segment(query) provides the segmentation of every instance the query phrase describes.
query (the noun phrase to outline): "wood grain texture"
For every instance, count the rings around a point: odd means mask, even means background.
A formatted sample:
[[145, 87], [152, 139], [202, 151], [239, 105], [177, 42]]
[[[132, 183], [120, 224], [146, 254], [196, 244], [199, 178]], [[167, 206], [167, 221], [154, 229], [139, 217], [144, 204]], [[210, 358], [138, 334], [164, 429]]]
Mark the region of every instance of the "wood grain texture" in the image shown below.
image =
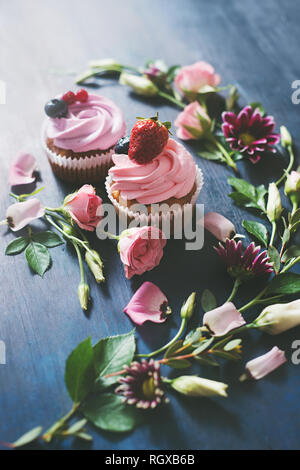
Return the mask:
[[[300, 4], [292, 0], [283, 3], [278, 0], [255, 1], [153, 0], [150, 7], [148, 1], [54, 0], [45, 3], [40, 0], [12, 0], [1, 3], [0, 28], [1, 57], [0, 78], [7, 84], [7, 104], [0, 106], [1, 210], [2, 219], [9, 202], [7, 176], [11, 159], [22, 149], [31, 152], [37, 157], [42, 180], [46, 187], [39, 197], [49, 205], [58, 205], [71, 187], [54, 178], [40, 145], [40, 129], [43, 118], [43, 106], [48, 99], [73, 86], [73, 75], [53, 73], [53, 69], [78, 73], [84, 70], [88, 60], [113, 56], [121, 62], [139, 66], [150, 58], [162, 58], [169, 64], [189, 64], [199, 60], [211, 62], [222, 76], [222, 83], [235, 83], [241, 94], [241, 104], [260, 100], [279, 125], [285, 124], [293, 134], [296, 146], [300, 149], [299, 108], [291, 103], [291, 82], [299, 78]], [[166, 293], [174, 312], [178, 312], [184, 298], [193, 290], [201, 292], [208, 287], [215, 292], [219, 303], [223, 302], [232, 284], [212, 249], [213, 239], [207, 236], [204, 249], [198, 252], [185, 252], [183, 242], [169, 242], [161, 265], [153, 271], [131, 281], [126, 280], [113, 241], [100, 242], [90, 238], [104, 257], [107, 283], [100, 288], [88, 274], [93, 304], [87, 317], [81, 312], [76, 293], [79, 277], [77, 262], [71, 248], [63, 246], [52, 249], [53, 266], [42, 279], [30, 272], [23, 255], [8, 258], [4, 254], [5, 246], [14, 236], [2, 227], [0, 259], [0, 338], [6, 342], [8, 364], [0, 366], [0, 440], [13, 441], [24, 432], [40, 424], [46, 427], [69, 409], [71, 404], [63, 380], [65, 359], [78, 342], [91, 335], [94, 342], [100, 337], [129, 331], [133, 326], [122, 310], [140, 284], [146, 280], [154, 281]], [[236, 384], [244, 363], [235, 365], [229, 364], [217, 371], [198, 367], [194, 371], [207, 377], [227, 381], [230, 385], [230, 398], [226, 400], [186, 400], [174, 395], [171, 405], [154, 413], [149, 423], [131, 434], [113, 435], [92, 430], [95, 449], [299, 449], [300, 419], [299, 391], [300, 383], [299, 367], [289, 364], [259, 383]], [[204, 173], [205, 185], [200, 198], [206, 209], [220, 211], [234, 222], [238, 231], [244, 233], [240, 221], [248, 214], [230, 203], [227, 178], [231, 171], [215, 163], [195, 158]], [[179, 110], [164, 103], [139, 99], [109, 78], [95, 91], [115, 100], [123, 110], [129, 129], [138, 115], [147, 116], [159, 109], [161, 119], [174, 121]], [[137, 327], [139, 351], [149, 350], [166, 342], [176, 330], [179, 320], [176, 313], [166, 324]], [[273, 339], [253, 332], [245, 343], [245, 357], [253, 357], [276, 344], [291, 353], [291, 341], [300, 337], [298, 329]], [[272, 157], [255, 166], [248, 163], [240, 163], [242, 175], [255, 184], [271, 181], [278, 176], [285, 162]], [[242, 288], [236, 304], [241, 306], [260, 285]], [[87, 448], [91, 446], [69, 440], [52, 448]], [[192, 323], [199, 323], [202, 313], [199, 307]], [[255, 310], [248, 313], [249, 317], [257, 315]]]

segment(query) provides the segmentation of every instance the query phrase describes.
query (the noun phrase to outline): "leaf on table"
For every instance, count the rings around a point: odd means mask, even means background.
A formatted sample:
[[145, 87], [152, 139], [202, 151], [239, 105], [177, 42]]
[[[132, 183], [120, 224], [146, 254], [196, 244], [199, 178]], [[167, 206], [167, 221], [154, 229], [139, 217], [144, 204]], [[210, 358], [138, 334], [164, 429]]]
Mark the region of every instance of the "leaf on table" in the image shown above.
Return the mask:
[[285, 228], [284, 233], [283, 231], [282, 241], [285, 245], [286, 244], [289, 242], [290, 238], [290, 232], [289, 228]]
[[272, 279], [272, 280], [268, 286], [267, 292], [275, 294], [295, 294], [300, 292], [300, 275], [295, 273], [282, 273]]
[[127, 432], [132, 430], [142, 422], [142, 412], [135, 407], [130, 405], [124, 404], [123, 398], [116, 394], [112, 393], [106, 393], [108, 394], [95, 395], [91, 397], [82, 409], [84, 416], [96, 426], [101, 429], [106, 431], [123, 432]]
[[15, 255], [20, 253], [27, 247], [29, 242], [27, 238], [23, 237], [18, 237], [9, 243], [6, 248], [5, 253], [7, 255]]
[[263, 243], [265, 247], [267, 247], [268, 241], [268, 231], [266, 227], [261, 223], [255, 221], [247, 220], [242, 220], [242, 225], [248, 233], [252, 235], [258, 240], [262, 243]]
[[36, 242], [37, 242], [49, 248], [52, 248], [60, 245], [64, 243], [60, 236], [57, 234], [49, 230], [49, 231], [40, 232], [32, 233], [32, 239]]
[[43, 429], [41, 426], [38, 426], [27, 432], [10, 445], [12, 446], [10, 447], [16, 448], [24, 446], [32, 442], [38, 438], [41, 434]]
[[32, 241], [27, 247], [25, 253], [26, 258], [28, 263], [32, 270], [40, 276], [43, 277], [44, 274], [50, 266], [51, 262], [51, 257], [47, 247], [39, 243]]
[[90, 337], [89, 337], [78, 345], [67, 358], [65, 370], [65, 383], [70, 396], [74, 403], [80, 403], [85, 398], [92, 388], [95, 380], [94, 359], [94, 353]]
[[265, 211], [265, 201], [264, 197], [267, 192], [266, 188], [262, 185], [256, 187], [245, 180], [241, 178], [229, 177], [227, 182], [236, 190], [229, 195], [234, 201], [237, 205], [251, 208], [255, 208], [262, 211]]
[[269, 257], [271, 262], [273, 262], [273, 268], [276, 274], [280, 271], [281, 262], [280, 257], [280, 255], [277, 249], [273, 246], [269, 246], [268, 251], [268, 255]]
[[[122, 370], [124, 365], [128, 365], [132, 362], [135, 351], [135, 330], [133, 330], [129, 333], [105, 338], [100, 340], [94, 347], [94, 363], [97, 379], [103, 378], [106, 375]], [[119, 377], [117, 376], [108, 379], [104, 379], [107, 384], [115, 383]]]
[[201, 303], [202, 309], [206, 312], [210, 311], [216, 308], [217, 307], [217, 303], [216, 299], [214, 295], [209, 289], [205, 289], [201, 297]]

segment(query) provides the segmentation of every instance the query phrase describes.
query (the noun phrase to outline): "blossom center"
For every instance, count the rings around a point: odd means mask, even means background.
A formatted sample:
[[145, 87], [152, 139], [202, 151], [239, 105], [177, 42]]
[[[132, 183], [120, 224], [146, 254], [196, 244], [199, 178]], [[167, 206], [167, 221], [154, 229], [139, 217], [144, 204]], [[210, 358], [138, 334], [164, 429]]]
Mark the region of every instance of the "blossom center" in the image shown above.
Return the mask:
[[153, 377], [149, 377], [143, 382], [142, 386], [142, 390], [144, 395], [147, 400], [153, 400], [155, 397], [155, 386]]
[[255, 141], [255, 137], [250, 134], [251, 133], [244, 132], [239, 135], [239, 137], [245, 145], [249, 145]]

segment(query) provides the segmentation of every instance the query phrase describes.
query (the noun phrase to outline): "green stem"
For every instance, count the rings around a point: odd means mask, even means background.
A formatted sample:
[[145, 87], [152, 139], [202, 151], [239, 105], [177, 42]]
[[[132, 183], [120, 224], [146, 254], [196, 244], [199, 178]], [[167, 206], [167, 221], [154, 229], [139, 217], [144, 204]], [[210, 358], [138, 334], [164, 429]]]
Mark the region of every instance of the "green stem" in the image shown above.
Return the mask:
[[289, 173], [293, 166], [294, 162], [294, 154], [293, 150], [292, 145], [288, 145], [287, 149], [289, 153], [290, 159], [288, 167], [285, 169], [282, 175], [275, 184], [278, 186], [279, 186]]
[[147, 354], [136, 354], [136, 357], [145, 357], [150, 358], [158, 354], [159, 354], [167, 349], [179, 339], [183, 332], [185, 328], [187, 321], [185, 317], [184, 319], [182, 319], [180, 327], [177, 333], [172, 340], [162, 347], [160, 348], [159, 349]]
[[232, 291], [230, 295], [226, 301], [227, 302], [229, 302], [233, 300], [237, 292], [239, 287], [241, 284], [241, 280], [238, 278], [237, 278], [234, 283]]
[[78, 409], [80, 405], [80, 403], [74, 403], [74, 404], [71, 410], [64, 416], [59, 420], [56, 422], [43, 434], [42, 439], [46, 442], [50, 442], [52, 438], [58, 430], [62, 428]]
[[217, 139], [212, 133], [210, 139], [213, 142], [223, 155], [226, 162], [229, 167], [233, 168], [236, 173], [239, 173], [238, 169], [235, 162], [233, 160], [230, 155], [224, 147]]
[[72, 243], [76, 251], [79, 265], [80, 268], [81, 282], [85, 283], [85, 275], [83, 263], [81, 252], [79, 248], [77, 243], [73, 242]]
[[243, 312], [251, 307], [256, 304], [259, 303], [260, 299], [263, 297], [266, 292], [268, 288], [268, 286], [266, 286], [255, 298], [246, 304], [242, 307], [238, 309], [240, 311], [238, 312]]
[[272, 224], [272, 232], [270, 241], [269, 245], [272, 246], [273, 246], [274, 241], [277, 228], [276, 221], [273, 221]]
[[285, 273], [286, 272], [290, 269], [296, 264], [299, 262], [300, 262], [300, 256], [296, 257], [298, 258], [295, 258], [289, 263], [281, 270], [281, 273]]
[[159, 90], [158, 93], [159, 96], [167, 100], [180, 107], [181, 108], [185, 108], [186, 105], [182, 102], [181, 102], [171, 95], [168, 94]]

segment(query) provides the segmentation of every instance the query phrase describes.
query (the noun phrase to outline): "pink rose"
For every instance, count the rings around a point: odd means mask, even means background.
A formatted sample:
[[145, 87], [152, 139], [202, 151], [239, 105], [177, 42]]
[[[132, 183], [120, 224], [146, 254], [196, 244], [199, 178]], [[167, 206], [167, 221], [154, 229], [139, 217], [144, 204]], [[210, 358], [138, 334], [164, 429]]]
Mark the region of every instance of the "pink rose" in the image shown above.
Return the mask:
[[[179, 113], [174, 123], [178, 128], [176, 132], [177, 137], [183, 140], [194, 139], [199, 139], [205, 132], [205, 130], [211, 126], [211, 121], [209, 117], [202, 106], [196, 101], [194, 101], [185, 107], [183, 111]], [[205, 122], [205, 126], [203, 126], [203, 121]]]
[[102, 217], [102, 199], [96, 195], [95, 189], [90, 185], [84, 185], [77, 192], [66, 197], [64, 203], [64, 208], [69, 214], [74, 222], [81, 228], [89, 231], [93, 231], [100, 221]]
[[159, 264], [163, 255], [163, 249], [166, 244], [166, 240], [165, 236], [161, 230], [155, 227], [146, 227], [137, 227], [126, 230], [121, 234], [118, 247], [119, 249], [121, 260], [124, 264], [125, 276], [129, 279], [134, 275], [140, 275], [147, 271], [151, 270]]
[[221, 79], [220, 75], [214, 73], [214, 68], [208, 63], [203, 61], [199, 61], [194, 64], [182, 67], [179, 71], [174, 80], [175, 84], [179, 91], [183, 92], [184, 94], [187, 92], [197, 93], [206, 87], [216, 87], [220, 83]]

